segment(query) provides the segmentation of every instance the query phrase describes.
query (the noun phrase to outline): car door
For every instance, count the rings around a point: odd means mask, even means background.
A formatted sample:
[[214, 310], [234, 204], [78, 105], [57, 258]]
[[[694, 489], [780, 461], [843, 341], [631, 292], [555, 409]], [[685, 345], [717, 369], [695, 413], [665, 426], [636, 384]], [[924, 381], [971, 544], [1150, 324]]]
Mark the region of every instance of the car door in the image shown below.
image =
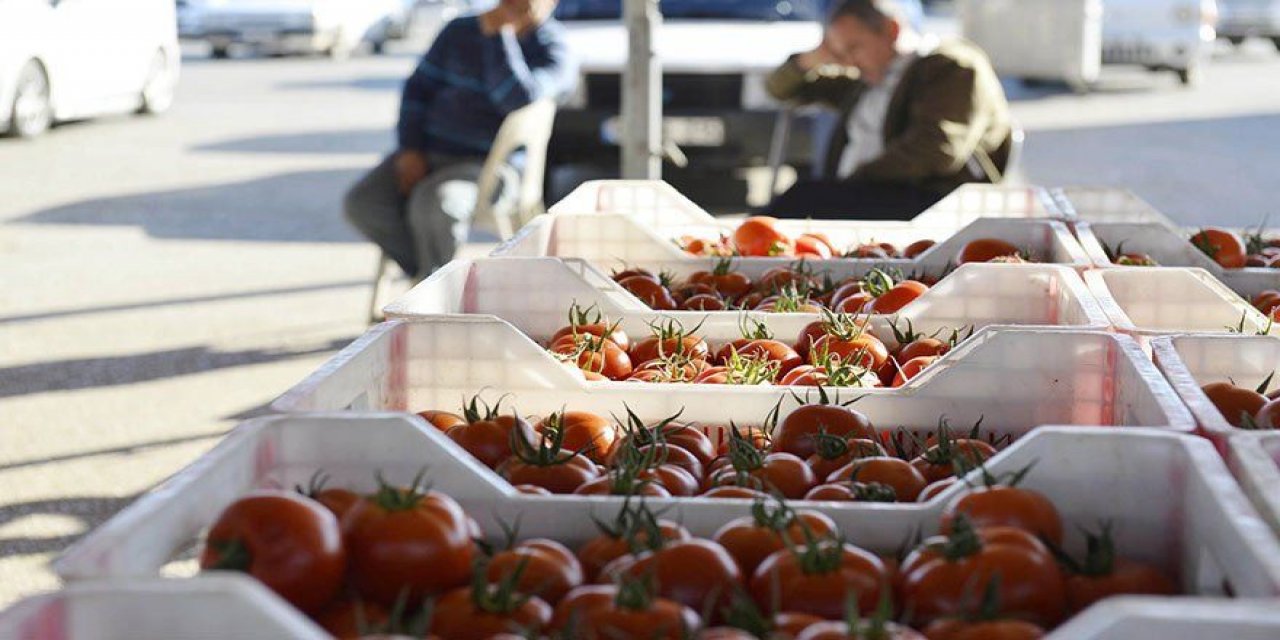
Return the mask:
[[109, 44], [114, 38], [104, 21], [108, 0], [50, 0], [53, 6], [49, 43], [47, 51], [52, 87], [64, 117], [76, 117], [96, 113], [108, 95], [116, 59]]

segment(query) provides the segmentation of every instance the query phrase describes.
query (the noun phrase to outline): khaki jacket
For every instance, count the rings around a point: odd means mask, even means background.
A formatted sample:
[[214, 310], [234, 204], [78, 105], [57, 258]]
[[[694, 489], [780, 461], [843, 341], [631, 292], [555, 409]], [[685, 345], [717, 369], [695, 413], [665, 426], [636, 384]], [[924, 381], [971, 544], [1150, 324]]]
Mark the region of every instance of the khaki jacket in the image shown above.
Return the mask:
[[[904, 183], [944, 193], [966, 182], [1000, 180], [1008, 161], [1012, 142], [1009, 109], [1001, 85], [984, 52], [966, 40], [954, 39], [941, 42], [934, 50], [913, 62], [904, 72], [888, 106], [883, 133], [883, 155], [855, 169], [854, 179]], [[847, 121], [867, 85], [853, 75], [822, 70], [803, 71], [793, 55], [767, 77], [767, 91], [777, 99], [800, 104], [822, 104], [839, 111], [841, 118], [827, 152], [823, 168], [824, 177], [834, 179], [840, 156], [848, 142]], [[977, 174], [970, 168], [971, 160], [979, 170]]]

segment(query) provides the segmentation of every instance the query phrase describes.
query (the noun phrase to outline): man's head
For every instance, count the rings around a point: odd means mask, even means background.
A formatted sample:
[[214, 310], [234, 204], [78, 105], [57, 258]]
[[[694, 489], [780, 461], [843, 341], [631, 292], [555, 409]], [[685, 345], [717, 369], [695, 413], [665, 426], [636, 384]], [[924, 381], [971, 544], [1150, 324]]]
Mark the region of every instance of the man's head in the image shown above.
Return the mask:
[[510, 16], [524, 20], [530, 25], [536, 25], [540, 24], [550, 17], [557, 5], [557, 0], [500, 0], [500, 5]]
[[882, 81], [891, 62], [897, 54], [896, 44], [905, 24], [901, 11], [893, 0], [837, 0], [829, 14], [826, 30], [826, 40], [832, 48], [832, 52], [842, 64], [859, 68], [864, 80], [871, 84], [877, 84]]

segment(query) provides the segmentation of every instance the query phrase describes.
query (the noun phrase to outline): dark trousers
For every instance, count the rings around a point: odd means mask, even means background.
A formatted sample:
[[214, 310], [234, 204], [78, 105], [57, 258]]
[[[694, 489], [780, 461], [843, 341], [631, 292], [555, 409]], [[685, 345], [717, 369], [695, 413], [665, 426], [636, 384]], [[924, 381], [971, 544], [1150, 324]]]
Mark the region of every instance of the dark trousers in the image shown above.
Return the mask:
[[763, 210], [764, 214], [782, 218], [908, 220], [941, 199], [945, 194], [901, 184], [857, 181], [800, 180], [785, 192], [775, 197]]

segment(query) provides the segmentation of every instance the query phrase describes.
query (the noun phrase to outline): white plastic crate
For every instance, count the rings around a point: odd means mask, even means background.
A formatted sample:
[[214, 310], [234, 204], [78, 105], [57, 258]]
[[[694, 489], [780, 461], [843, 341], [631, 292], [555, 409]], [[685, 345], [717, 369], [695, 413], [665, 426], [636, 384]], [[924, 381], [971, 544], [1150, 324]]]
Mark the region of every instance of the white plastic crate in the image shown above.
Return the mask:
[[[277, 412], [458, 410], [463, 399], [483, 390], [507, 395], [520, 412], [546, 414], [569, 404], [579, 409], [621, 414], [624, 404], [655, 420], [684, 410], [683, 418], [707, 424], [758, 422], [779, 400], [804, 390], [779, 386], [741, 386], [586, 381], [504, 321], [488, 317], [457, 316], [385, 323], [370, 331], [272, 404]], [[929, 428], [945, 415], [956, 425], [971, 425], [981, 417], [990, 429], [1018, 436], [1036, 424], [1155, 426], [1184, 432], [1194, 429], [1192, 417], [1132, 338], [1099, 332], [1020, 330], [983, 330], [899, 388], [846, 390], [863, 396], [858, 408], [878, 422]], [[795, 405], [783, 402], [784, 415]]]
[[1245, 494], [1276, 533], [1280, 535], [1280, 496], [1277, 492], [1280, 483], [1280, 432], [1271, 431], [1259, 432], [1237, 432], [1228, 439], [1228, 463]]
[[1048, 192], [1056, 207], [1069, 220], [1091, 223], [1143, 223], [1150, 222], [1173, 226], [1175, 225], [1167, 216], [1129, 190], [1123, 188], [1099, 186], [1068, 186], [1049, 189]]
[[[731, 234], [739, 221], [715, 221], [707, 223], [665, 224], [640, 216], [621, 213], [574, 214], [562, 213], [538, 216], [513, 237], [493, 251], [492, 256], [548, 256], [582, 258], [603, 269], [637, 266], [648, 268], [705, 269], [714, 266], [718, 258], [689, 255], [675, 243], [685, 235], [714, 240], [722, 234]], [[808, 232], [825, 233], [837, 247], [851, 247], [862, 243], [889, 242], [901, 248], [917, 240], [930, 239], [939, 243], [914, 258], [882, 259], [837, 258], [811, 261], [818, 268], [847, 268], [859, 265], [879, 265], [910, 271], [939, 273], [955, 261], [961, 249], [972, 240], [984, 238], [1002, 239], [1028, 251], [1035, 262], [1071, 265], [1081, 269], [1090, 265], [1090, 259], [1065, 224], [1054, 220], [980, 218], [960, 228], [898, 222], [869, 223], [842, 221], [806, 220], [782, 220], [777, 228], [791, 237]], [[735, 259], [761, 269], [795, 263], [795, 257], [744, 257]]]
[[[55, 570], [66, 579], [155, 575], [180, 550], [189, 547], [229, 503], [252, 488], [289, 487], [305, 481], [320, 469], [332, 475], [332, 485], [371, 491], [375, 469], [393, 481], [408, 481], [425, 462], [435, 489], [454, 495], [490, 535], [498, 535], [497, 522], [520, 519], [522, 536], [554, 538], [575, 547], [596, 534], [590, 518], [610, 518], [624, 503], [615, 496], [531, 496], [518, 493], [489, 469], [464, 463], [451, 440], [416, 417], [383, 415], [356, 417], [305, 415], [261, 418], [242, 425], [212, 451], [72, 546], [55, 564]], [[1041, 491], [1055, 503], [1066, 523], [1092, 527], [1101, 520], [1111, 520], [1119, 554], [1160, 566], [1179, 581], [1186, 592], [1215, 595], [1229, 591], [1239, 596], [1270, 597], [1280, 594], [1280, 544], [1238, 488], [1220, 457], [1201, 439], [1148, 429], [1121, 430], [1045, 427], [1010, 446], [988, 464], [993, 473], [1007, 473], [1035, 464], [1023, 485]], [[957, 484], [927, 503], [807, 503], [831, 515], [852, 542], [881, 553], [892, 552], [913, 535], [935, 533], [941, 508], [963, 487]], [[748, 512], [750, 501], [695, 498], [649, 500], [652, 507], [687, 526], [694, 535], [710, 536], [725, 521]], [[1076, 527], [1066, 526], [1067, 548], [1078, 549], [1082, 538]]]
[[[1280, 369], [1280, 336], [1206, 335], [1182, 335], [1158, 338], [1152, 341], [1152, 353], [1157, 367], [1162, 371], [1182, 400], [1189, 408], [1203, 432], [1225, 450], [1227, 437], [1244, 431], [1232, 426], [1200, 389], [1207, 383], [1231, 381], [1246, 388], [1256, 388], [1268, 377]], [[1280, 375], [1271, 388], [1280, 388]]]
[[236, 638], [290, 638], [298, 640], [327, 640], [329, 635], [256, 580], [239, 574], [207, 575], [198, 580], [147, 578], [81, 582], [70, 585], [59, 591], [30, 597], [0, 612], [0, 640], [122, 640], [155, 639], [225, 640]]
[[1145, 340], [1155, 336], [1183, 333], [1228, 333], [1235, 328], [1248, 335], [1268, 331], [1271, 327], [1267, 317], [1205, 270], [1196, 268], [1164, 267], [1114, 267], [1085, 272], [1084, 277], [1090, 289], [1117, 329]]
[[1280, 637], [1280, 608], [1273, 599], [1172, 598], [1125, 596], [1105, 600], [1086, 610], [1047, 636], [1048, 640], [1199, 640], [1214, 639], [1247, 640], [1274, 640]]
[[[689, 329], [701, 324], [698, 334], [717, 344], [741, 337], [740, 327], [744, 316], [763, 322], [783, 341], [794, 342], [806, 325], [819, 318], [818, 314], [727, 311], [655, 311], [585, 261], [553, 258], [492, 258], [453, 261], [383, 309], [388, 318], [415, 318], [446, 314], [490, 315], [506, 320], [536, 340], [545, 340], [568, 323], [568, 310], [575, 303], [582, 307], [594, 305], [631, 335], [648, 335], [650, 322], [672, 317]], [[972, 326], [979, 328], [991, 325], [1052, 326], [1105, 329], [1110, 323], [1078, 275], [1068, 267], [1052, 265], [1014, 265], [964, 264], [896, 314], [897, 322], [904, 330], [908, 320], [916, 330], [926, 333]], [[889, 315], [872, 317], [872, 330], [887, 344], [894, 344]]]
[[[585, 182], [548, 210], [550, 214], [574, 214], [619, 213], [636, 217], [645, 224], [655, 226], [716, 223], [716, 218], [681, 194], [673, 187], [662, 180], [598, 180]], [[922, 225], [948, 228], [954, 231], [979, 218], [1015, 218], [1064, 219], [1057, 200], [1044, 188], [1035, 186], [1012, 186], [966, 183], [909, 221]], [[885, 222], [896, 225], [903, 221], [856, 220], [858, 224], [874, 224]]]
[[1241, 296], [1250, 298], [1264, 290], [1280, 288], [1280, 269], [1261, 267], [1248, 267], [1236, 269], [1225, 269], [1194, 246], [1188, 239], [1194, 232], [1155, 222], [1139, 223], [1114, 223], [1076, 224], [1077, 239], [1099, 267], [1113, 266], [1103, 246], [1116, 250], [1122, 245], [1123, 251], [1149, 254], [1160, 266], [1196, 267], [1204, 269]]

